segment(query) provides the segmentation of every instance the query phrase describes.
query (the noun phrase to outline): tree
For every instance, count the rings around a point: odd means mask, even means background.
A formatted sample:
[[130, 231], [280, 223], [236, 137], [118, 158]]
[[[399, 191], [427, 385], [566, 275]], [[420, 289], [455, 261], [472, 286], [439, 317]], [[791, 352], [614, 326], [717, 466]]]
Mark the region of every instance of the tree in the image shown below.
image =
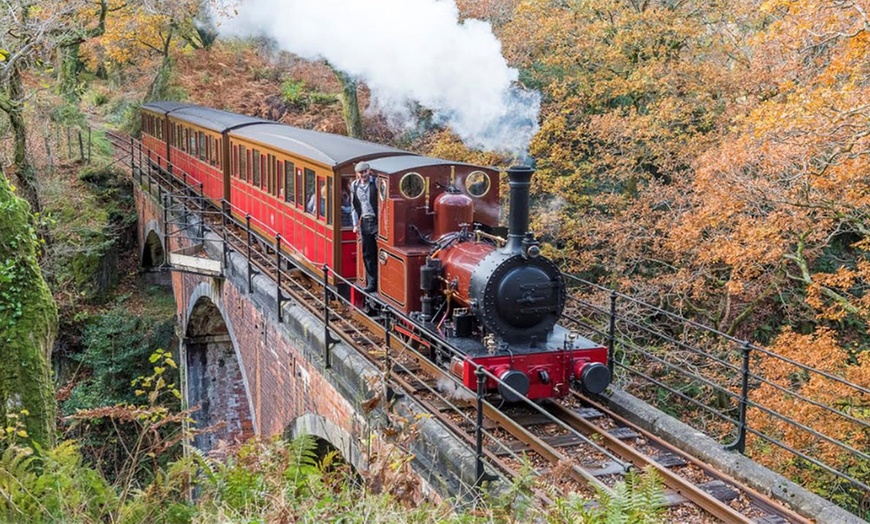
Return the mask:
[[691, 312], [718, 323], [725, 308], [717, 281], [705, 282], [705, 271], [666, 243], [670, 231], [688, 205], [692, 192], [693, 166], [699, 155], [716, 143], [729, 118], [727, 101], [741, 93], [734, 71], [745, 68], [741, 36], [730, 29], [741, 16], [740, 10], [707, 2], [593, 0], [588, 2], [522, 2], [502, 32], [507, 58], [522, 67], [520, 80], [530, 87], [541, 89], [544, 95], [541, 129], [532, 141], [530, 153], [538, 162], [532, 189], [539, 208], [532, 226], [557, 248], [548, 250], [570, 270], [604, 280], [651, 302], [683, 312]]
[[342, 102], [343, 112], [344, 119], [347, 127], [347, 134], [351, 137], [361, 139], [365, 138], [359, 107], [357, 92], [357, 82], [349, 75], [330, 66], [341, 87], [340, 98]]
[[103, 35], [105, 31], [108, 8], [108, 0], [99, 0], [99, 9], [96, 17], [97, 21], [95, 26], [86, 27], [93, 15], [91, 9], [86, 9], [76, 14], [75, 18], [76, 24], [65, 29], [58, 43], [61, 55], [61, 62], [59, 82], [59, 88], [61, 93], [69, 102], [74, 103], [78, 101], [80, 93], [78, 78], [82, 65], [80, 54], [81, 45], [88, 40]]
[[13, 133], [14, 143], [14, 172], [21, 184], [22, 195], [37, 213], [40, 209], [35, 172], [28, 156], [27, 143], [27, 131], [24, 114], [27, 96], [23, 83], [23, 73], [30, 68], [41, 67], [48, 62], [70, 29], [70, 23], [81, 10], [84, 0], [76, 0], [58, 3], [47, 0], [14, 0], [6, 3], [0, 11], [0, 25], [8, 30], [0, 35], [0, 109], [8, 116]]
[[50, 357], [57, 326], [57, 310], [51, 294], [42, 276], [36, 259], [38, 243], [27, 203], [15, 195], [4, 174], [0, 170], [0, 299], [0, 344], [3, 348], [4, 363], [0, 368], [0, 419], [3, 428], [14, 427], [9, 421], [10, 416], [23, 416], [27, 438], [45, 448], [55, 443], [55, 408], [53, 384], [51, 378]]
[[88, 58], [105, 60], [111, 67], [120, 68], [142, 60], [149, 56], [158, 55], [162, 61], [146, 97], [147, 100], [164, 98], [172, 63], [172, 52], [182, 40], [195, 41], [205, 45], [205, 43], [194, 36], [196, 24], [195, 19], [201, 11], [200, 0], [145, 0], [137, 2], [126, 2], [116, 0], [118, 5], [113, 4], [108, 7], [112, 15], [107, 18], [104, 33], [98, 38], [89, 40], [86, 46], [88, 50]]
[[27, 148], [27, 133], [23, 116], [24, 100], [22, 73], [39, 49], [40, 43], [40, 36], [45, 30], [35, 27], [29, 12], [33, 6], [32, 2], [8, 3], [3, 13], [2, 25], [10, 29], [2, 37], [2, 62], [0, 62], [0, 83], [3, 87], [0, 91], [0, 109], [8, 116], [14, 137], [14, 163], [15, 173], [21, 183], [24, 197], [35, 211], [40, 210], [34, 171], [28, 157]]

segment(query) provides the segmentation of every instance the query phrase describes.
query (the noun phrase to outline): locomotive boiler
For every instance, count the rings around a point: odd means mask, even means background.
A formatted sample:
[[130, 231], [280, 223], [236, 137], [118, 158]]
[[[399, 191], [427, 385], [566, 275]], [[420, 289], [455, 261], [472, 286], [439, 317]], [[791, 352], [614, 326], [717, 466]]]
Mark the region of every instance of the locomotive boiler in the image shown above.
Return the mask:
[[508, 401], [518, 401], [521, 395], [533, 399], [565, 396], [572, 385], [590, 393], [601, 393], [611, 381], [606, 348], [573, 334], [558, 324], [566, 303], [566, 285], [559, 269], [552, 261], [543, 256], [534, 235], [529, 231], [529, 188], [533, 170], [522, 165], [507, 169], [510, 188], [510, 209], [507, 238], [503, 245], [495, 236], [467, 229], [473, 212], [473, 200], [450, 187], [434, 201], [436, 246], [421, 268], [420, 285], [422, 291], [420, 320], [436, 329], [465, 355], [454, 355], [449, 363], [451, 371], [471, 390], [477, 389], [476, 366], [481, 365], [500, 380], [489, 380], [486, 389], [496, 389]]

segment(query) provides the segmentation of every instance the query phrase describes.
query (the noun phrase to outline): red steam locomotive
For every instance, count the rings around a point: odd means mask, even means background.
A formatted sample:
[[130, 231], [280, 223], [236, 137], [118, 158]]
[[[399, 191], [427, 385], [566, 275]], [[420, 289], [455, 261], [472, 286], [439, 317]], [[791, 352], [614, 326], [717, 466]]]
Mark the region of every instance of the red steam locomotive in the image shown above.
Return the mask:
[[516, 167], [506, 170], [510, 180], [510, 212], [506, 236], [499, 226], [499, 172], [490, 168], [422, 156], [352, 138], [302, 129], [214, 109], [171, 102], [159, 102], [142, 105], [142, 143], [151, 163], [199, 190], [218, 207], [225, 200], [236, 218], [250, 217], [252, 226], [269, 239], [280, 234], [286, 253], [316, 272], [324, 263], [336, 274], [359, 285], [348, 292], [355, 298], [361, 297], [365, 274], [350, 216], [349, 190], [356, 162], [367, 161], [375, 175], [378, 192], [378, 298], [460, 350], [461, 355], [450, 355], [444, 364], [471, 390], [477, 390], [475, 367], [481, 365], [500, 380], [487, 380], [486, 389], [498, 390], [507, 401], [520, 400], [515, 392], [532, 399], [566, 396], [572, 385], [594, 394], [603, 391], [610, 382], [606, 348], [584, 338], [574, 336], [558, 324], [566, 299], [565, 283], [556, 264], [541, 255], [533, 234], [528, 232], [530, 168]]

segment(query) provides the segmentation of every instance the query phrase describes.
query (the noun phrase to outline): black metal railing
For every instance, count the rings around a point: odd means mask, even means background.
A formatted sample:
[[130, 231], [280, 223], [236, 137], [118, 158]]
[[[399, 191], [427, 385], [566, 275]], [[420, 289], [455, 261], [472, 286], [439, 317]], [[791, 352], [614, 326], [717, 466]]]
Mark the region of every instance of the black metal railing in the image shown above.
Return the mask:
[[[689, 425], [720, 441], [726, 449], [735, 450], [778, 470], [788, 473], [783, 464], [794, 465], [826, 475], [851, 502], [837, 501], [859, 514], [870, 484], [866, 471], [870, 468], [870, 453], [858, 443], [870, 440], [870, 423], [867, 416], [870, 405], [870, 389], [828, 371], [807, 365], [750, 342], [736, 338], [629, 296], [571, 275], [565, 275], [572, 290], [565, 317], [566, 323], [591, 338], [607, 341], [616, 385], [680, 419]], [[832, 399], [825, 391], [839, 391], [841, 396]]]

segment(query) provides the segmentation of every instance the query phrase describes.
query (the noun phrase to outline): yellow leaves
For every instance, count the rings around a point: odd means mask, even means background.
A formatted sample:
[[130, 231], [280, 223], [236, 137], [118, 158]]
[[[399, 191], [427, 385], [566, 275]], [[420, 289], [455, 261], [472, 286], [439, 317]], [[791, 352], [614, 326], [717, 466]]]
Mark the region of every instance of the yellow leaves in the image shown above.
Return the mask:
[[[862, 430], [848, 419], [820, 406], [828, 406], [846, 412], [851, 410], [845, 405], [862, 400], [855, 397], [856, 389], [789, 363], [786, 358], [845, 379], [862, 387], [870, 387], [870, 374], [867, 370], [870, 363], [870, 352], [858, 352], [857, 365], [853, 363], [849, 352], [832, 329], [820, 328], [810, 334], [800, 334], [787, 329], [770, 345], [769, 350], [785, 358], [778, 358], [766, 355], [758, 357], [758, 373], [766, 380], [752, 394], [754, 401], [832, 438], [862, 448]], [[843, 455], [840, 448], [776, 417], [767, 414], [761, 410], [749, 410], [750, 425], [771, 435], [779, 435], [783, 443], [835, 464]], [[784, 394], [783, 391], [790, 391], [815, 401], [818, 405], [807, 402], [796, 395]]]

